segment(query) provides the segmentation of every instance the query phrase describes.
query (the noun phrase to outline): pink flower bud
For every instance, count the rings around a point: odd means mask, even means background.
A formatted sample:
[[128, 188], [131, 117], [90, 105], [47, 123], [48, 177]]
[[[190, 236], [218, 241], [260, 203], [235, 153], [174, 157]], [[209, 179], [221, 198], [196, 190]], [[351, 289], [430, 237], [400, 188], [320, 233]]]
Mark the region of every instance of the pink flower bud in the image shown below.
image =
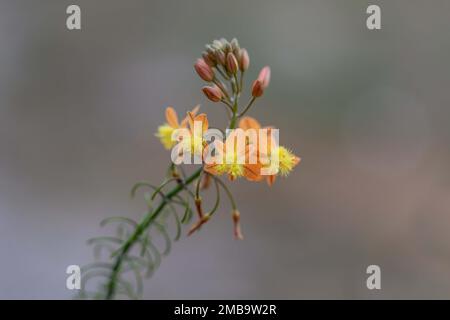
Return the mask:
[[204, 86], [202, 89], [203, 92], [208, 99], [214, 102], [217, 102], [221, 101], [222, 97], [222, 92], [219, 87], [218, 87], [215, 85], [211, 86]]
[[214, 78], [214, 73], [211, 67], [206, 63], [204, 59], [197, 59], [196, 63], [195, 63], [194, 67], [199, 76], [205, 81], [209, 82], [213, 80]]
[[271, 71], [269, 66], [265, 66], [260, 72], [257, 79], [263, 82], [264, 89], [268, 87], [270, 81]]
[[238, 63], [234, 54], [230, 52], [230, 53], [227, 54], [227, 69], [231, 74], [235, 74], [237, 72], [238, 68]]
[[225, 66], [226, 61], [226, 57], [223, 51], [219, 50], [215, 52], [216, 60], [218, 63], [224, 66]]
[[256, 97], [260, 97], [268, 86], [270, 82], [270, 76], [271, 72], [270, 71], [270, 67], [266, 66], [260, 72], [257, 79], [254, 82], [252, 86], [252, 96]]
[[261, 97], [264, 92], [264, 91], [262, 87], [262, 82], [258, 80], [256, 80], [253, 82], [252, 89], [252, 96], [255, 97]]
[[239, 45], [238, 40], [235, 38], [234, 37], [231, 41], [231, 44], [230, 42], [233, 51], [235, 51], [239, 49], [240, 48]]
[[206, 53], [208, 52], [203, 52], [202, 55], [203, 59], [206, 63], [207, 64], [211, 67], [214, 67], [216, 65], [215, 60], [212, 59], [210, 54]]
[[246, 49], [241, 49], [240, 52], [239, 63], [239, 67], [241, 71], [245, 71], [249, 68], [249, 64], [250, 62], [248, 53]]
[[240, 47], [238, 42], [236, 38], [233, 38], [231, 42], [230, 42], [233, 54], [234, 54], [237, 59], [239, 57]]

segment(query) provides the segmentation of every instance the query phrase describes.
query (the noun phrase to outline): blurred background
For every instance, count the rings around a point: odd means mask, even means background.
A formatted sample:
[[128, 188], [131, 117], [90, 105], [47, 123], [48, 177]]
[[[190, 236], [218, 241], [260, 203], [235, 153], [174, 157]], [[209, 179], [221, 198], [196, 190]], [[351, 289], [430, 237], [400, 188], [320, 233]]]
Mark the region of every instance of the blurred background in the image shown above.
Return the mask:
[[[171, 252], [153, 278], [145, 281], [145, 299], [303, 299], [450, 298], [450, 99], [449, 94], [450, 72], [450, 2], [445, 0], [421, 1], [404, 0], [392, 1], [264, 1], [258, 0], [230, 1], [10, 1], [0, 0], [0, 298], [71, 299], [75, 293], [66, 289], [66, 266], [73, 264], [83, 265], [93, 260], [92, 249], [85, 244], [88, 238], [108, 233], [99, 227], [99, 221], [110, 216], [125, 215], [138, 220], [144, 213], [144, 201], [129, 199], [129, 189], [138, 180], [162, 181], [170, 156], [153, 135], [164, 119], [164, 108], [171, 104], [181, 114], [199, 102], [215, 126], [225, 125], [223, 108], [207, 101], [199, 89], [203, 84], [191, 68], [206, 44], [219, 37], [236, 38], [250, 52], [251, 66], [247, 76], [247, 90], [262, 66], [272, 66], [272, 85], [251, 111], [264, 124], [280, 127], [280, 140], [304, 160], [287, 179], [279, 179], [273, 187], [241, 181], [232, 185], [241, 213], [245, 241], [233, 241], [230, 208], [226, 203], [202, 231], [175, 244]], [[82, 31], [66, 30], [67, 5], [78, 4], [82, 11]], [[382, 11], [382, 30], [366, 30], [367, 5], [379, 4]], [[381, 266], [381, 290], [366, 289], [366, 267], [372, 264]]]

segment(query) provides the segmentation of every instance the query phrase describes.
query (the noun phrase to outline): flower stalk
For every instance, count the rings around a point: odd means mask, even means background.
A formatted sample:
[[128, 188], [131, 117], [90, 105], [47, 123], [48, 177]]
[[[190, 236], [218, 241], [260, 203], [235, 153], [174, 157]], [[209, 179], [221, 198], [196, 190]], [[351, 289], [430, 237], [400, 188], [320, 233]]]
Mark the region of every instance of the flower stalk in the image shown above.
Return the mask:
[[108, 284], [107, 285], [107, 290], [105, 298], [109, 300], [113, 298], [115, 294], [117, 276], [122, 266], [123, 260], [132, 247], [137, 243], [139, 238], [142, 234], [149, 226], [155, 220], [165, 207], [170, 199], [171, 199], [184, 189], [184, 185], [188, 185], [195, 181], [200, 175], [203, 169], [199, 169], [196, 171], [184, 181], [184, 184], [179, 184], [175, 187], [168, 193], [164, 199], [162, 199], [158, 207], [153, 211], [147, 214], [140, 223], [139, 223], [134, 232], [125, 243], [117, 255]]

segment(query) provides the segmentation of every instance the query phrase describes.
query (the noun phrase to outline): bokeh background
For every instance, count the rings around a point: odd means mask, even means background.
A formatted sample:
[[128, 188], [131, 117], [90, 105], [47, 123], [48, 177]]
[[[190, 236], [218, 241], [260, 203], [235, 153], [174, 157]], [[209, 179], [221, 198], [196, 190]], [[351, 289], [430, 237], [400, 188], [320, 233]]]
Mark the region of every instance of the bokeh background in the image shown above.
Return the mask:
[[[450, 298], [450, 72], [450, 2], [446, 0], [420, 1], [405, 0], [389, 1], [265, 1], [258, 0], [232, 1], [50, 1], [0, 0], [0, 298], [69, 299], [75, 294], [65, 288], [67, 265], [82, 265], [94, 260], [86, 239], [105, 233], [97, 223], [108, 216], [127, 215], [137, 220], [144, 214], [142, 200], [129, 200], [129, 190], [135, 181], [144, 179], [160, 183], [170, 156], [153, 136], [168, 104], [183, 112], [199, 102], [216, 126], [225, 125], [223, 108], [208, 102], [199, 90], [202, 84], [191, 67], [206, 43], [221, 37], [236, 37], [252, 56], [247, 85], [264, 64], [272, 67], [272, 85], [251, 112], [263, 123], [280, 127], [280, 139], [304, 160], [288, 179], [280, 179], [273, 187], [237, 181], [233, 187], [241, 211], [245, 242], [233, 241], [230, 207], [226, 204], [201, 232], [177, 243], [153, 278], [145, 281], [145, 299], [257, 298], [286, 299]], [[82, 7], [82, 31], [68, 31], [65, 26], [67, 5], [74, 3]], [[365, 25], [367, 5], [378, 4], [382, 10], [382, 30], [369, 32]], [[366, 268], [373, 263], [381, 267], [383, 289], [371, 291], [366, 288]]]

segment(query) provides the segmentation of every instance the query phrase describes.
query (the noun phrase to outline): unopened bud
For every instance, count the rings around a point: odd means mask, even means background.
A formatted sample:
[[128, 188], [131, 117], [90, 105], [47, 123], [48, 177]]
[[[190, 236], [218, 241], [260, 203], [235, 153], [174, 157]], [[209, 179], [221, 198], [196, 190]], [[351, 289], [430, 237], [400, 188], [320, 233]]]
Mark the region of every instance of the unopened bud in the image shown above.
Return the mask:
[[226, 57], [224, 52], [220, 50], [215, 52], [216, 61], [220, 64], [224, 66], [225, 66], [226, 62]]
[[205, 45], [206, 50], [208, 53], [209, 54], [214, 54], [215, 52], [215, 50], [211, 45], [207, 44], [209, 45]]
[[271, 75], [270, 67], [266, 66], [260, 72], [257, 79], [254, 82], [252, 86], [252, 96], [255, 97], [260, 97], [268, 86], [270, 82], [270, 73]]
[[231, 44], [227, 42], [224, 46], [223, 49], [226, 53], [231, 52], [232, 50]]
[[252, 96], [255, 97], [259, 97], [263, 95], [264, 91], [262, 87], [262, 82], [258, 80], [256, 80], [253, 82], [252, 89]]
[[228, 44], [228, 40], [222, 37], [220, 40], [218, 40], [221, 44], [222, 49], [226, 47], [225, 46]]
[[236, 58], [233, 53], [229, 52], [227, 55], [227, 69], [231, 74], [235, 74], [237, 72], [238, 68], [238, 63], [236, 59]]
[[246, 71], [249, 67], [250, 62], [248, 53], [246, 49], [240, 49], [239, 60], [239, 67], [241, 71]]
[[235, 239], [239, 240], [243, 240], [244, 238], [241, 231], [240, 222], [240, 214], [238, 210], [234, 210], [232, 214], [232, 216], [234, 227], [234, 235]]
[[220, 50], [222, 49], [224, 44], [220, 41], [218, 40], [214, 40], [212, 44], [212, 45], [215, 49]]
[[260, 72], [257, 79], [263, 82], [264, 88], [267, 88], [270, 82], [271, 71], [269, 66], [265, 66]]
[[235, 38], [233, 38], [230, 44], [231, 44], [231, 48], [233, 53], [237, 56], [238, 56], [240, 49], [240, 47], [237, 39]]
[[194, 67], [199, 76], [205, 81], [211, 82], [214, 78], [214, 73], [211, 67], [206, 63], [204, 59], [198, 59], [195, 64]]
[[216, 64], [215, 60], [211, 58], [215, 56], [211, 55], [207, 52], [203, 52], [202, 55], [203, 60], [211, 67], [214, 67]]
[[222, 100], [222, 92], [219, 87], [218, 88], [215, 84], [214, 86], [204, 86], [202, 89], [203, 92], [208, 99], [214, 102], [218, 102]]

